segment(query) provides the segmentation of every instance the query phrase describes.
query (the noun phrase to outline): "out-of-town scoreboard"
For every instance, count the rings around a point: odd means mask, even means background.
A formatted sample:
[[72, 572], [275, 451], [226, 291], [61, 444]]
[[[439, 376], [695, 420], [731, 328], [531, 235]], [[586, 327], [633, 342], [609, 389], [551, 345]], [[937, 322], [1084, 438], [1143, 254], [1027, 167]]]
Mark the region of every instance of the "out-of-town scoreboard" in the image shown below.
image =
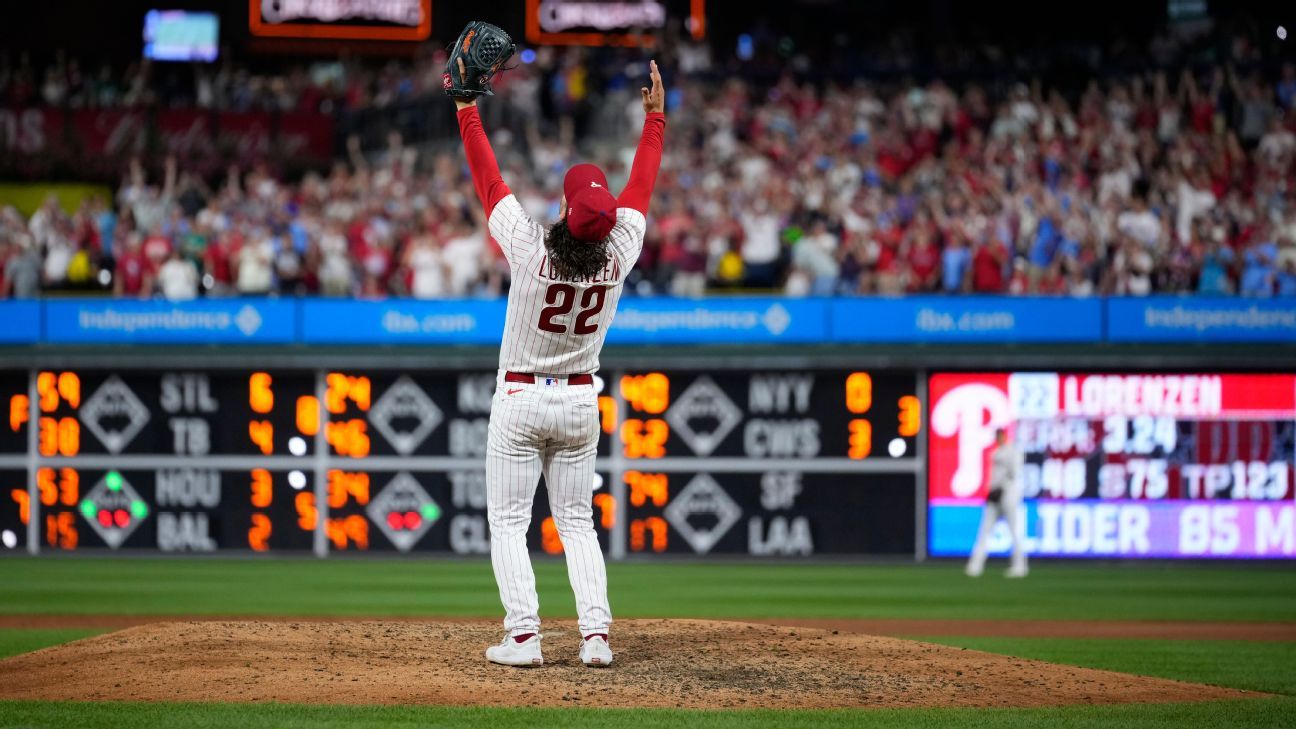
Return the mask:
[[[8, 415], [0, 434], [0, 542], [6, 550], [294, 551], [489, 552], [484, 457], [495, 376], [491, 371], [449, 372], [257, 370], [53, 370], [0, 372], [0, 392]], [[670, 552], [783, 556], [912, 552], [924, 414], [915, 373], [775, 370], [755, 372], [645, 371], [603, 372], [597, 380], [602, 437], [597, 475], [590, 485], [599, 540], [613, 556]], [[562, 550], [541, 486], [529, 535], [533, 550], [557, 553]]]

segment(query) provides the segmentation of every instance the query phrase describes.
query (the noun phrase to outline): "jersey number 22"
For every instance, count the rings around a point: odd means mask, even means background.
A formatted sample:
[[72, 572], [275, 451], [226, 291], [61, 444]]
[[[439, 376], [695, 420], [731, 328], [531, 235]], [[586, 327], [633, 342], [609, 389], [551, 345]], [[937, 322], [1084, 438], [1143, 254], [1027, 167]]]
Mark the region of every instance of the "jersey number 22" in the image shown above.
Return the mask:
[[[567, 329], [566, 325], [554, 320], [570, 313], [576, 303], [577, 291], [571, 284], [550, 284], [545, 294], [545, 303], [549, 305], [541, 310], [538, 325], [539, 330], [556, 333], [566, 333]], [[603, 308], [606, 296], [606, 286], [594, 286], [584, 290], [580, 297], [580, 313], [576, 316], [572, 332], [578, 335], [592, 334], [598, 330], [597, 316]]]

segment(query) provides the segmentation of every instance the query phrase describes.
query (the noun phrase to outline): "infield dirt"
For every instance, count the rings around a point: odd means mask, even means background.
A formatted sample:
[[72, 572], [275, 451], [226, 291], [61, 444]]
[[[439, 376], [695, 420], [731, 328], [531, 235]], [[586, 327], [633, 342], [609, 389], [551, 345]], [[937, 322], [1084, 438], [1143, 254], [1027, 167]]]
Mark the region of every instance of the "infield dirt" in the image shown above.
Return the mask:
[[577, 658], [579, 635], [573, 623], [558, 620], [544, 629], [545, 666], [533, 669], [513, 669], [486, 663], [482, 651], [502, 635], [497, 622], [428, 622], [194, 621], [141, 625], [0, 661], [0, 698], [43, 700], [262, 702], [349, 704], [753, 708], [1054, 706], [1058, 705], [1205, 701], [1261, 695], [1238, 690], [1066, 666], [899, 639], [825, 629], [695, 620], [626, 620], [617, 622], [612, 639], [617, 661], [607, 669], [587, 669]]

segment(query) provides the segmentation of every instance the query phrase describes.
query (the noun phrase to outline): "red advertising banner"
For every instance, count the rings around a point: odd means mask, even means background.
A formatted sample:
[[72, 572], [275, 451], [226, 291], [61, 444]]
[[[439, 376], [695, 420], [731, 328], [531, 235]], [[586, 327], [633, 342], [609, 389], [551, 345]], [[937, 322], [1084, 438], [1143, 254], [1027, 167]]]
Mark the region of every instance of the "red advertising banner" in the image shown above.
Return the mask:
[[38, 175], [57, 165], [70, 165], [81, 173], [95, 177], [118, 177], [127, 158], [139, 156], [148, 164], [159, 163], [162, 156], [175, 156], [185, 170], [207, 176], [232, 163], [244, 166], [262, 161], [293, 166], [327, 163], [333, 156], [334, 120], [330, 115], [305, 112], [215, 112], [199, 109], [138, 110], [110, 109], [84, 109], [71, 111], [43, 108], [0, 108], [0, 159], [6, 160], [0, 170], [17, 175]]
[[164, 154], [173, 155], [182, 161], [197, 158], [203, 158], [214, 154], [215, 147], [210, 112], [198, 110], [168, 110], [157, 113], [157, 128], [161, 150]]
[[270, 154], [272, 147], [272, 118], [269, 114], [256, 112], [224, 112], [219, 115], [218, 122], [219, 127], [218, 146], [231, 161], [244, 165], [265, 159]]
[[316, 160], [327, 160], [332, 157], [334, 133], [333, 117], [324, 114], [297, 112], [286, 112], [279, 115], [276, 151], [279, 155], [289, 158], [300, 158], [304, 157]]
[[110, 156], [142, 154], [146, 149], [150, 120], [148, 112], [140, 110], [78, 110], [71, 114], [71, 125], [75, 136], [86, 153], [99, 156]]
[[27, 155], [40, 153], [60, 141], [63, 127], [63, 117], [62, 112], [36, 108], [19, 109], [0, 108], [0, 153]]

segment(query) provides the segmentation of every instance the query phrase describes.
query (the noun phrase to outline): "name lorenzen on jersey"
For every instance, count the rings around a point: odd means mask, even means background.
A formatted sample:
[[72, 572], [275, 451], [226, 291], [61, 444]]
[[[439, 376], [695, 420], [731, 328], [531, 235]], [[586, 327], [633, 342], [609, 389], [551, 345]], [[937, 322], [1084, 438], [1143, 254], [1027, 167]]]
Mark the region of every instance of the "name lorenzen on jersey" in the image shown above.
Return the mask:
[[590, 276], [585, 278], [573, 277], [563, 277], [553, 270], [547, 255], [543, 255], [537, 272], [538, 278], [554, 281], [595, 284], [608, 283], [618, 283], [621, 279], [620, 263], [614, 257], [610, 257], [604, 268]]

